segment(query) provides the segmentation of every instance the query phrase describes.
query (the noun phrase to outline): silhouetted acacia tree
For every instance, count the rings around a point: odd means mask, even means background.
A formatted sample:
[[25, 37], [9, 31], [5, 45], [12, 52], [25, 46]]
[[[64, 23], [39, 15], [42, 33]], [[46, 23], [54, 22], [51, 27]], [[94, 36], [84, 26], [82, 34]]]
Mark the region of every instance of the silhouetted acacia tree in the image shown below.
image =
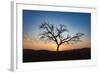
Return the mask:
[[69, 31], [64, 25], [60, 24], [57, 26], [52, 25], [54, 24], [49, 24], [48, 22], [44, 22], [40, 25], [40, 29], [44, 30], [42, 31], [44, 32], [40, 34], [40, 38], [43, 39], [53, 41], [57, 44], [57, 52], [59, 52], [59, 48], [62, 44], [66, 43], [69, 44], [73, 42], [77, 42], [81, 41], [80, 38], [80, 37], [84, 35], [83, 33], [76, 33], [75, 35], [71, 36], [68, 34], [66, 34], [66, 38], [64, 33]]

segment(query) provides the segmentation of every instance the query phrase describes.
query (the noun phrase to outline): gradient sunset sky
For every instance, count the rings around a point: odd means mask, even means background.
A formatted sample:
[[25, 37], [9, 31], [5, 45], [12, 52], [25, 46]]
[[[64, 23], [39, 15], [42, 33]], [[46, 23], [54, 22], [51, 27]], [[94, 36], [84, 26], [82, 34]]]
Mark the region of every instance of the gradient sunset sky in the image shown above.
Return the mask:
[[69, 12], [63, 12], [47, 11], [43, 11], [27, 10], [23, 10], [23, 48], [26, 49], [41, 50], [47, 50], [56, 51], [56, 44], [53, 42], [44, 41], [38, 38], [40, 37], [39, 34], [43, 31], [39, 29], [39, 27], [41, 24], [42, 23], [45, 21], [49, 22], [50, 24], [54, 24], [54, 26], [56, 26], [60, 24], [62, 24], [66, 26], [66, 28], [70, 31], [64, 35], [67, 35], [69, 33], [71, 35], [75, 35], [75, 33], [80, 32], [84, 34], [86, 34], [81, 38], [82, 40], [82, 42], [79, 42], [75, 44], [65, 44], [60, 47], [60, 50], [68, 50], [72, 49], [85, 48], [91, 48], [90, 42], [91, 36], [90, 37], [91, 33], [91, 14], [89, 13], [85, 13]]

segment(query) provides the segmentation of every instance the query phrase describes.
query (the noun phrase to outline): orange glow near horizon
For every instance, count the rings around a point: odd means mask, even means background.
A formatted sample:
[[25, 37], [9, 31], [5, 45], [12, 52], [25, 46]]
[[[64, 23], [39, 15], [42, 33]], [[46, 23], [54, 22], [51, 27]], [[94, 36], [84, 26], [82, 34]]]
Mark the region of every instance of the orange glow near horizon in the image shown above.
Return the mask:
[[[23, 41], [23, 48], [26, 49], [40, 50], [43, 50], [56, 51], [57, 49], [56, 50], [57, 46], [54, 42], [47, 42], [35, 39], [34, 40], [30, 40], [29, 38], [25, 39]], [[70, 50], [75, 49], [86, 48], [90, 48], [90, 42], [83, 41], [75, 44], [63, 44], [59, 47], [59, 51]]]
[[[40, 34], [46, 33], [47, 29], [46, 31], [45, 28], [41, 29], [40, 28], [43, 23], [46, 22], [52, 27], [51, 24], [55, 27], [54, 28], [53, 32], [56, 36], [60, 30], [58, 30], [58, 28], [60, 29], [60, 25], [64, 25], [64, 29], [65, 29], [69, 30], [67, 31], [64, 30], [61, 35], [63, 39], [66, 38], [68, 37], [66, 36], [70, 36], [72, 37], [76, 35], [78, 34], [76, 33], [80, 33], [84, 34], [81, 38], [80, 36], [80, 40], [82, 40], [82, 41], [72, 44], [63, 44], [59, 47], [59, 51], [70, 50], [74, 49], [91, 48], [91, 39], [90, 41], [91, 37], [91, 13], [75, 12], [71, 12], [63, 11], [65, 12], [59, 11], [54, 11], [50, 10], [52, 11], [32, 10], [23, 10], [23, 49], [29, 49], [38, 50], [42, 50], [57, 51], [57, 45], [56, 43], [52, 41], [48, 42], [47, 40], [47, 42], [39, 38], [42, 36]], [[58, 42], [60, 42], [59, 37], [57, 37]], [[63, 29], [63, 27], [61, 27], [62, 31]], [[44, 39], [48, 39], [46, 38], [44, 37]]]

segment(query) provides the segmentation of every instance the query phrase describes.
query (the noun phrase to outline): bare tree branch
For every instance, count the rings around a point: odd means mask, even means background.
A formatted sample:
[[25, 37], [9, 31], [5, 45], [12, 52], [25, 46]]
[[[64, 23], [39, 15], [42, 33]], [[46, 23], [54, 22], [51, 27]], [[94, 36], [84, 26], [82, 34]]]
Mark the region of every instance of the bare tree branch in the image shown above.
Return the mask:
[[76, 33], [76, 35], [75, 35], [71, 37], [71, 36], [66, 38], [62, 40], [62, 43], [67, 43], [72, 41], [77, 42], [81, 41], [80, 38], [80, 37], [84, 35], [83, 33]]
[[73, 41], [73, 42], [77, 42], [81, 41], [80, 38], [81, 37], [85, 34], [81, 33], [77, 33], [73, 36], [68, 35], [65, 37], [64, 38], [63, 33], [70, 31], [69, 30], [65, 28], [65, 26], [61, 24], [59, 24], [59, 26], [55, 28], [53, 24], [50, 24], [46, 22], [45, 22], [40, 25], [40, 29], [44, 30], [42, 31], [44, 32], [40, 34], [40, 38], [43, 39], [50, 40], [54, 41], [57, 45], [57, 52], [58, 52], [60, 45], [64, 43], [69, 43]]

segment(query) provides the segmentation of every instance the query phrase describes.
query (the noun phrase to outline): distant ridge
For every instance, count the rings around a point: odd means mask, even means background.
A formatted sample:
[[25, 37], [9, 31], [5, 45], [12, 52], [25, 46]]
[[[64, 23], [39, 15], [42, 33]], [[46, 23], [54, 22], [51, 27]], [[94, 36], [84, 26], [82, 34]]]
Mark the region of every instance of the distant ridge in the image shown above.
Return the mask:
[[27, 49], [23, 49], [23, 62], [34, 62], [47, 61], [54, 61], [67, 60], [80, 60], [87, 59], [91, 59], [91, 49], [89, 48], [81, 48], [83, 49], [79, 49], [64, 51], [59, 51], [58, 53], [55, 51], [41, 50], [37, 50]]

